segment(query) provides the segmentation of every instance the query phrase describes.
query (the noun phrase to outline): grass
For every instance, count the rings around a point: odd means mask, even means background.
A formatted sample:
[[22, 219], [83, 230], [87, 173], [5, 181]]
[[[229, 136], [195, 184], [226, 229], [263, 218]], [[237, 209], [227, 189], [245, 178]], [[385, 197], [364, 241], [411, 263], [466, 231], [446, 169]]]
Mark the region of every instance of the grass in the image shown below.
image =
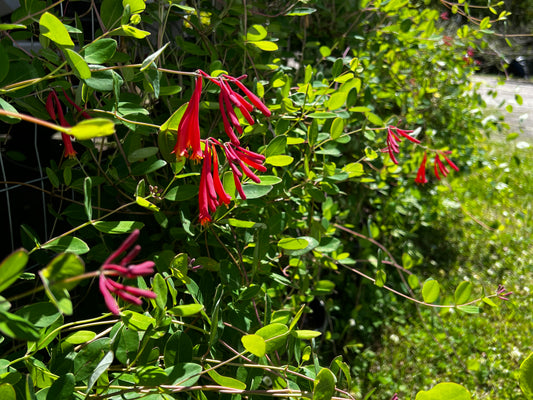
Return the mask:
[[447, 247], [453, 249], [454, 256], [443, 255], [439, 261], [435, 278], [453, 295], [454, 287], [464, 280], [472, 281], [478, 296], [484, 288], [485, 293], [494, 293], [499, 283], [513, 292], [510, 301], [498, 301], [497, 307], [483, 306], [479, 315], [465, 314], [459, 311], [443, 312], [425, 308], [407, 318], [407, 322], [390, 322], [382, 334], [381, 347], [375, 350], [370, 375], [373, 385], [378, 388], [372, 398], [386, 398], [390, 393], [398, 392], [401, 399], [414, 398], [418, 390], [426, 390], [440, 382], [450, 381], [462, 384], [469, 389], [475, 399], [523, 399], [518, 383], [518, 372], [520, 364], [532, 351], [530, 330], [533, 323], [532, 313], [533, 303], [530, 293], [533, 288], [533, 170], [533, 139], [508, 141], [498, 136], [481, 145], [475, 159], [471, 159], [471, 172], [467, 175], [458, 176], [442, 189], [438, 208], [440, 224], [438, 230], [445, 233]]

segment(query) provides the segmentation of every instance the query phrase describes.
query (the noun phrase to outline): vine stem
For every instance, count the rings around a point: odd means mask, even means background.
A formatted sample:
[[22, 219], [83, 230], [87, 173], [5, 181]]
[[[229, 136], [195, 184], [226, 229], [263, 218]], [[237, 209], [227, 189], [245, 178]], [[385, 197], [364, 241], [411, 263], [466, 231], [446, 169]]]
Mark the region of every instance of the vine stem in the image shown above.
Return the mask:
[[13, 118], [20, 119], [36, 124], [64, 133], [69, 134], [71, 128], [67, 127], [63, 127], [35, 117], [26, 114], [22, 114], [1, 109], [0, 110], [0, 115], [4, 115]]

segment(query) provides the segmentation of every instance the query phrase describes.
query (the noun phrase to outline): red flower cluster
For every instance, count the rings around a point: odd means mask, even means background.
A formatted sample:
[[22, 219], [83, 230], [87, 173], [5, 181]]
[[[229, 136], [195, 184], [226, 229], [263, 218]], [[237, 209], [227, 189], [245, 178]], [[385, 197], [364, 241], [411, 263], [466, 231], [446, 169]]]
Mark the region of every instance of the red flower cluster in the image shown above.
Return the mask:
[[[196, 77], [195, 88], [184, 114], [179, 124], [177, 141], [173, 151], [177, 157], [185, 156], [194, 160], [198, 160], [203, 158], [203, 153], [201, 147], [199, 120], [199, 106], [202, 87], [202, 77]], [[192, 150], [189, 154], [189, 148]]]
[[[398, 165], [398, 162], [394, 154], [399, 154], [399, 142], [401, 142], [400, 136], [406, 138], [413, 143], [420, 144], [420, 140], [416, 139], [408, 134], [414, 132], [411, 130], [403, 130], [398, 128], [394, 126], [388, 126], [387, 131], [388, 132], [387, 137], [387, 148], [381, 151], [388, 151], [391, 159], [394, 163]], [[397, 132], [393, 132], [394, 129]]]
[[118, 315], [120, 311], [119, 307], [112, 293], [126, 301], [138, 305], [142, 304], [140, 297], [155, 298], [156, 294], [149, 290], [145, 290], [119, 283], [109, 278], [108, 275], [114, 275], [126, 278], [132, 278], [149, 275], [154, 272], [154, 262], [148, 261], [135, 265], [128, 265], [138, 254], [141, 248], [139, 245], [135, 245], [122, 259], [119, 264], [112, 263], [120, 254], [130, 248], [140, 235], [140, 231], [136, 229], [130, 235], [104, 262], [101, 268], [101, 273], [99, 277], [99, 289], [103, 296], [108, 309], [114, 314]]
[[[456, 171], [460, 171], [456, 164], [447, 157], [444, 152], [436, 152], [434, 162], [434, 169], [435, 177], [439, 180], [441, 179], [441, 175], [445, 178], [450, 172], [446, 166], [441, 160], [440, 157], [442, 156], [450, 167]], [[418, 184], [424, 184], [428, 182], [426, 177], [426, 173], [427, 153], [425, 153], [422, 161], [419, 167], [415, 181]]]
[[[211, 221], [210, 213], [215, 211], [220, 204], [229, 204], [231, 197], [224, 190], [219, 174], [219, 161], [216, 146], [220, 147], [223, 151], [233, 174], [236, 188], [241, 198], [246, 198], [242, 188], [241, 179], [243, 174], [259, 184], [260, 179], [251, 171], [250, 167], [262, 172], [267, 171], [263, 164], [265, 157], [242, 147], [234, 128], [240, 136], [244, 131], [234, 108], [238, 109], [246, 121], [252, 126], [255, 122], [250, 113], [256, 108], [266, 116], [270, 116], [271, 112], [261, 101], [257, 96], [244, 86], [240, 80], [247, 76], [237, 78], [226, 75], [214, 78], [199, 69], [194, 91], [178, 127], [178, 138], [173, 151], [177, 157], [183, 156], [196, 160], [203, 159], [199, 191], [199, 217], [201, 225]], [[220, 87], [219, 104], [224, 130], [230, 139], [230, 143], [221, 143], [216, 138], [201, 139], [199, 124], [199, 108], [203, 77]], [[233, 89], [229, 84], [233, 84], [245, 94], [247, 100]]]

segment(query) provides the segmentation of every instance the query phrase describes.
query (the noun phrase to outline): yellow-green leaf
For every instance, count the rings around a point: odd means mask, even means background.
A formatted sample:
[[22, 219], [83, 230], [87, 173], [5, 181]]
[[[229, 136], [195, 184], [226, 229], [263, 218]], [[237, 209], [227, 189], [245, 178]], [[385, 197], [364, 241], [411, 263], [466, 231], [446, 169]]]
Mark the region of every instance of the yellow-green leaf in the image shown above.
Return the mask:
[[70, 129], [69, 134], [73, 136], [79, 140], [87, 140], [92, 138], [112, 135], [115, 131], [114, 127], [114, 123], [110, 120], [102, 118], [93, 118], [91, 119], [83, 120], [76, 125]]
[[241, 338], [241, 341], [244, 346], [246, 350], [258, 357], [263, 357], [266, 353], [266, 343], [264, 338], [260, 336], [255, 334], [246, 335]]
[[251, 43], [257, 47], [264, 51], [274, 51], [278, 50], [278, 47], [276, 43], [269, 41], [252, 41], [254, 42], [249, 42]]
[[46, 37], [57, 44], [61, 46], [74, 46], [67, 29], [59, 19], [49, 12], [45, 12], [40, 18], [39, 22], [41, 35]]
[[229, 377], [223, 376], [219, 374], [214, 370], [208, 370], [207, 372], [208, 374], [218, 385], [231, 388], [234, 389], [241, 390], [245, 390], [246, 388], [246, 384], [236, 379]]

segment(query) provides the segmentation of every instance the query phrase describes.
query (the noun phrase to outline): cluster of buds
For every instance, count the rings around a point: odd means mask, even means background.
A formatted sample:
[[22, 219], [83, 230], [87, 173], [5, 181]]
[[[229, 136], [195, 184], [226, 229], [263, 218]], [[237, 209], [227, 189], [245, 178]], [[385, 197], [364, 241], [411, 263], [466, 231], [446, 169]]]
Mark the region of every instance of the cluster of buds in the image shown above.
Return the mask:
[[507, 301], [509, 300], [508, 296], [509, 296], [514, 293], [513, 292], [507, 291], [503, 285], [499, 284], [498, 286], [497, 293], [498, 298], [502, 300]]
[[117, 276], [129, 279], [135, 278], [139, 276], [145, 276], [153, 274], [155, 262], [149, 261], [134, 265], [129, 263], [137, 256], [141, 249], [140, 245], [135, 245], [122, 259], [118, 264], [113, 262], [119, 255], [130, 248], [140, 235], [140, 231], [136, 229], [130, 235], [104, 262], [100, 270], [99, 281], [99, 288], [101, 293], [108, 308], [113, 314], [118, 315], [120, 311], [118, 304], [112, 294], [132, 304], [141, 305], [142, 303], [141, 297], [150, 298], [155, 298], [156, 294], [149, 290], [140, 289], [136, 287], [124, 285], [111, 279], [110, 276]]
[[[211, 221], [211, 215], [220, 204], [228, 205], [232, 198], [224, 189], [219, 174], [219, 161], [216, 146], [222, 149], [233, 175], [236, 189], [242, 199], [247, 199], [242, 187], [241, 179], [244, 175], [258, 184], [260, 180], [250, 167], [264, 173], [266, 169], [263, 164], [265, 157], [242, 147], [238, 136], [243, 134], [243, 128], [234, 108], [238, 109], [249, 125], [253, 125], [255, 121], [250, 114], [255, 108], [267, 117], [271, 115], [270, 110], [263, 104], [259, 98], [243, 85], [241, 81], [246, 75], [237, 78], [227, 75], [213, 77], [200, 70], [195, 80], [195, 88], [178, 127], [177, 141], [173, 151], [178, 158], [183, 157], [198, 161], [203, 160], [199, 191], [199, 223], [204, 224]], [[222, 143], [214, 138], [201, 139], [199, 123], [199, 111], [203, 77], [219, 87], [219, 107], [225, 132], [230, 139], [229, 143]], [[242, 91], [248, 100], [232, 88], [231, 83]]]

